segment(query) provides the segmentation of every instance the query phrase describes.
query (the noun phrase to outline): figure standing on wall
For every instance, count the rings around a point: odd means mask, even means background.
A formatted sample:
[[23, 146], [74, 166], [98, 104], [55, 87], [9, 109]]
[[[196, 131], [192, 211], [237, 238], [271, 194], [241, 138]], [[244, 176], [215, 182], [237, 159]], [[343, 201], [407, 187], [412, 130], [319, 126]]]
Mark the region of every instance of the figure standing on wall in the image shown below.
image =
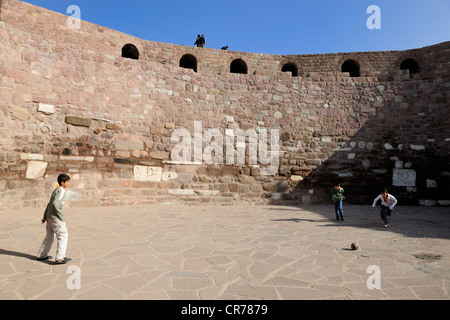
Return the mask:
[[200, 35], [198, 35], [196, 40], [194, 44], [194, 46], [201, 47], [201, 39]]
[[343, 196], [344, 190], [341, 186], [339, 182], [336, 182], [334, 186], [331, 190], [332, 202], [333, 200], [335, 211], [337, 221], [338, 220], [344, 221], [343, 208]]
[[200, 38], [201, 47], [205, 47], [206, 43], [205, 37], [203, 34]]

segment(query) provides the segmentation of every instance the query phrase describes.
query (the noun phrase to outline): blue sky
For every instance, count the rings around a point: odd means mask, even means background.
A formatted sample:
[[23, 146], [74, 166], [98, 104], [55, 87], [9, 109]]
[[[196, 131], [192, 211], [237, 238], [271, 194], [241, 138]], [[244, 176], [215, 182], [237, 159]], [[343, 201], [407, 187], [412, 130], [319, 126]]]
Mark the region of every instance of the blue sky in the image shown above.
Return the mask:
[[[68, 15], [67, 8], [71, 5], [77, 5], [81, 11], [81, 19], [135, 36], [142, 39], [184, 45], [193, 45], [197, 34], [202, 33], [206, 35], [207, 47], [218, 49], [227, 44], [231, 50], [272, 54], [305, 54], [414, 49], [450, 40], [450, 0], [256, 0], [132, 0], [128, 1], [94, 0], [27, 0], [26, 2]], [[372, 5], [377, 5], [381, 11], [381, 29], [370, 30], [367, 26], [367, 21], [372, 15], [367, 13], [367, 8]]]

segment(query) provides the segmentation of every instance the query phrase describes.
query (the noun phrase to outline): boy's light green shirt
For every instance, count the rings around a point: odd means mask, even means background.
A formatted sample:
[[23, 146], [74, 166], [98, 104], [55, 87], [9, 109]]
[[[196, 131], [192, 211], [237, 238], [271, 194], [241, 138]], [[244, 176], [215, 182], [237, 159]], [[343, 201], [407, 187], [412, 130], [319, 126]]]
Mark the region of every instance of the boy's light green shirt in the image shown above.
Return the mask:
[[58, 188], [54, 190], [51, 196], [48, 204], [44, 212], [43, 219], [46, 220], [52, 219], [56, 218], [62, 221], [66, 220], [63, 210], [63, 200], [65, 192], [64, 188], [60, 187], [58, 187]]

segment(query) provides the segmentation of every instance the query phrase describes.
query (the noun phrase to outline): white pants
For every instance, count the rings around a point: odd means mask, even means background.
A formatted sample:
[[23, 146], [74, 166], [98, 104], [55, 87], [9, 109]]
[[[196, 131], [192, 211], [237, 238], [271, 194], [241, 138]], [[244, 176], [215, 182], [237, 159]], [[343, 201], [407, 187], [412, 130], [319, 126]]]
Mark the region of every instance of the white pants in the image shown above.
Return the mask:
[[57, 241], [57, 245], [56, 260], [61, 260], [65, 258], [67, 246], [68, 238], [68, 233], [65, 222], [58, 219], [48, 219], [46, 225], [46, 236], [39, 251], [37, 255], [38, 258], [42, 259], [48, 256], [48, 254], [53, 244], [55, 236], [56, 234]]

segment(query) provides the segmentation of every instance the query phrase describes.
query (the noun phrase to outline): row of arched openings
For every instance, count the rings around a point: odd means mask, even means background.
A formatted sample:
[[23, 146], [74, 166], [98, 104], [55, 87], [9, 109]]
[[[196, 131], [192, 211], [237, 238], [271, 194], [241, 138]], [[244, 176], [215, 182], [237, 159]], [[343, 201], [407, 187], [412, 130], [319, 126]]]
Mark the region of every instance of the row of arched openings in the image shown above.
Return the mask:
[[[194, 55], [189, 54], [185, 54], [180, 60], [179, 66], [183, 68], [195, 70], [193, 71], [197, 72], [197, 60]], [[236, 59], [231, 62], [230, 67], [230, 71], [231, 73], [242, 74], [246, 74], [248, 73], [248, 69], [247, 65], [245, 61], [241, 59]]]
[[[360, 66], [358, 62], [354, 60], [347, 60], [342, 64], [341, 71], [349, 73], [350, 77], [360, 77]], [[400, 66], [400, 70], [409, 70], [409, 74], [415, 74], [420, 72], [420, 67], [418, 63], [415, 59], [409, 58], [404, 60], [403, 60]]]
[[[195, 70], [193, 71], [197, 72], [197, 61], [196, 57], [190, 54], [185, 54], [180, 60], [179, 65], [180, 67]], [[240, 74], [248, 74], [248, 69], [247, 65], [245, 61], [241, 59], [237, 59], [232, 61], [230, 65], [230, 72]], [[139, 60], [139, 52], [136, 46], [130, 44], [126, 44], [122, 49], [122, 57], [132, 59]]]
[[[353, 59], [349, 59], [344, 62], [341, 67], [341, 72], [349, 73], [350, 77], [359, 77], [361, 76], [359, 63]], [[179, 65], [180, 67], [193, 70], [197, 73], [197, 59], [194, 55], [188, 54], [184, 54], [180, 60]], [[248, 68], [246, 62], [241, 59], [234, 59], [230, 65], [230, 73], [243, 74], [248, 74]], [[409, 70], [410, 74], [420, 73], [420, 66], [416, 60], [409, 58], [402, 61], [400, 68], [402, 70]], [[122, 49], [122, 57], [139, 60], [139, 52], [136, 46], [127, 43]], [[283, 65], [281, 72], [291, 72], [293, 77], [298, 77], [298, 66], [294, 63], [290, 62]]]

